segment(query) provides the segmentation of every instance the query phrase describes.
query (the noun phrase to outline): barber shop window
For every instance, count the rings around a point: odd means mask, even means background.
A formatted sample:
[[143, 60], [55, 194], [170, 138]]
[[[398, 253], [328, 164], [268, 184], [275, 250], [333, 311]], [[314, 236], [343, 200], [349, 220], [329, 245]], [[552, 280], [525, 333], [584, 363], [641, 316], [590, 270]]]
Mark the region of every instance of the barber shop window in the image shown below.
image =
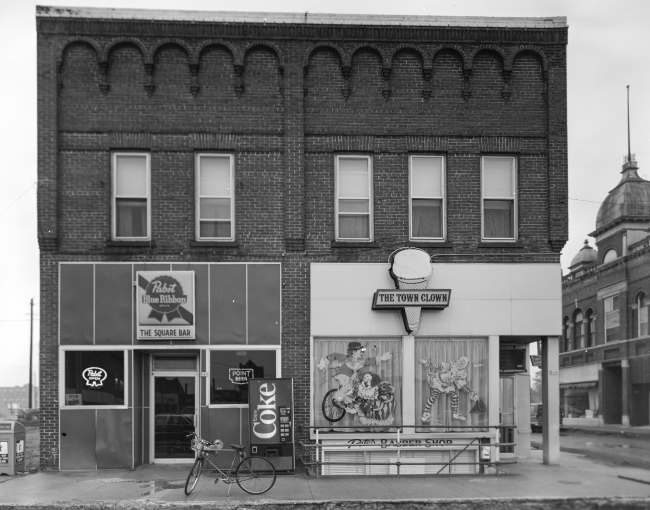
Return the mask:
[[516, 174], [515, 157], [487, 157], [482, 157], [482, 205], [483, 239], [494, 241], [502, 240], [507, 241], [515, 240], [517, 227]]
[[125, 351], [92, 351], [65, 351], [64, 358], [64, 386], [65, 390], [63, 406], [125, 406]]
[[[451, 431], [457, 425], [462, 427], [473, 426], [479, 431], [489, 424], [488, 407], [489, 396], [488, 391], [489, 364], [488, 359], [488, 341], [484, 338], [415, 338], [415, 400], [416, 424], [422, 424], [424, 428], [416, 429], [416, 432], [437, 432], [426, 426], [448, 426]], [[462, 433], [473, 429], [459, 428]], [[515, 423], [502, 423], [508, 426]]]
[[210, 350], [209, 396], [211, 405], [248, 404], [248, 379], [256, 379], [273, 378], [277, 377], [277, 367], [276, 350], [243, 350]]
[[400, 338], [363, 338], [342, 338], [318, 339], [314, 340], [313, 377], [314, 384], [312, 397], [314, 421], [314, 425], [320, 427], [331, 427], [327, 430], [337, 430], [336, 427], [346, 427], [345, 432], [368, 433], [368, 426], [386, 427], [402, 423], [402, 342]]

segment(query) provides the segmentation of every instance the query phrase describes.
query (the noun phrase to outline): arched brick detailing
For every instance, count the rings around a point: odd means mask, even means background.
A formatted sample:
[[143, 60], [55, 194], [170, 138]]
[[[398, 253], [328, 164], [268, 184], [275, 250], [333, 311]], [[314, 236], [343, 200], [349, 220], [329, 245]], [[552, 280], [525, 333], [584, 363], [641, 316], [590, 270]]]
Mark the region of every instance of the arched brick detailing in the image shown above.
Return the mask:
[[93, 48], [97, 56], [98, 62], [102, 62], [103, 51], [101, 46], [98, 42], [91, 38], [83, 37], [73, 37], [68, 39], [62, 44], [57, 56], [57, 70], [60, 74], [62, 68], [64, 55], [69, 46], [78, 43], [84, 43], [88, 45]]
[[512, 69], [512, 66], [515, 59], [520, 53], [527, 52], [534, 53], [541, 59], [543, 72], [548, 72], [548, 60], [544, 52], [540, 48], [533, 46], [519, 46], [511, 51], [508, 55], [506, 62], [504, 65], [505, 68]]
[[465, 70], [471, 70], [472, 59], [470, 59], [465, 51], [461, 46], [457, 45], [442, 44], [434, 46], [430, 52], [431, 64], [432, 65], [437, 53], [444, 50], [450, 50], [455, 52], [460, 55], [464, 71]]
[[274, 52], [278, 61], [279, 68], [281, 73], [285, 72], [284, 71], [284, 55], [282, 51], [276, 44], [266, 41], [251, 41], [243, 47], [241, 52], [242, 58], [242, 62], [245, 58], [246, 54], [252, 49], [259, 46], [268, 48]]
[[141, 41], [135, 38], [127, 37], [120, 37], [112, 40], [107, 44], [105, 46], [100, 59], [100, 63], [105, 62], [107, 63], [111, 53], [114, 49], [116, 47], [123, 44], [131, 44], [139, 49], [143, 57], [145, 64], [152, 61], [152, 57], [151, 53]]
[[201, 58], [205, 50], [213, 46], [218, 46], [226, 48], [231, 54], [233, 58], [233, 63], [235, 62], [235, 58], [237, 51], [235, 47], [230, 43], [226, 41], [222, 40], [209, 40], [204, 42], [194, 49], [192, 54], [190, 58], [190, 65], [200, 65]]

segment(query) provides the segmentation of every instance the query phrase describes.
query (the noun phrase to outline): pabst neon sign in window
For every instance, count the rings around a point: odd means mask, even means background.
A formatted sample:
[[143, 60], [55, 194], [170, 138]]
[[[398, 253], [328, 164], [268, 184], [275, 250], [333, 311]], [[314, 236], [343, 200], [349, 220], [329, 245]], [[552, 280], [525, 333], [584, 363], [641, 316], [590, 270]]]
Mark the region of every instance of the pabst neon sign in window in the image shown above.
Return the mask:
[[190, 340], [195, 338], [195, 318], [194, 271], [139, 271], [137, 275], [137, 340]]

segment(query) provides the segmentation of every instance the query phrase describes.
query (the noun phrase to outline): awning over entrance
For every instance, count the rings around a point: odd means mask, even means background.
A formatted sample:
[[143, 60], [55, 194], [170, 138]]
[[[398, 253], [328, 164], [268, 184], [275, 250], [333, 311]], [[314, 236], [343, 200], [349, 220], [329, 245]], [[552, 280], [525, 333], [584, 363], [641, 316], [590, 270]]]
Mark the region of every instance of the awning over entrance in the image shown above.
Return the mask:
[[598, 383], [597, 381], [589, 381], [591, 382], [569, 383], [560, 384], [560, 389], [565, 389], [586, 388], [592, 388], [597, 387]]

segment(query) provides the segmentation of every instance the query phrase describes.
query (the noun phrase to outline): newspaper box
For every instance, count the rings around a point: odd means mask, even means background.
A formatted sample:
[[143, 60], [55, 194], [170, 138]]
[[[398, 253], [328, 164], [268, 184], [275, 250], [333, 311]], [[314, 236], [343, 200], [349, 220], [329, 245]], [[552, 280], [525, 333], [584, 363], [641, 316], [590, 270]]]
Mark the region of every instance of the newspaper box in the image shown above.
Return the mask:
[[19, 472], [25, 471], [25, 448], [26, 430], [23, 425], [15, 421], [0, 422], [0, 475], [15, 475]]

